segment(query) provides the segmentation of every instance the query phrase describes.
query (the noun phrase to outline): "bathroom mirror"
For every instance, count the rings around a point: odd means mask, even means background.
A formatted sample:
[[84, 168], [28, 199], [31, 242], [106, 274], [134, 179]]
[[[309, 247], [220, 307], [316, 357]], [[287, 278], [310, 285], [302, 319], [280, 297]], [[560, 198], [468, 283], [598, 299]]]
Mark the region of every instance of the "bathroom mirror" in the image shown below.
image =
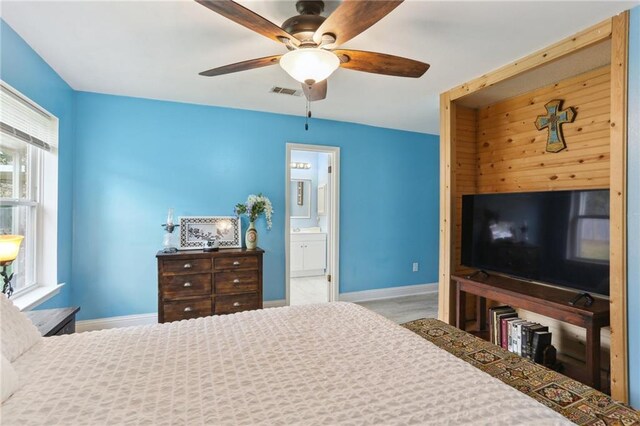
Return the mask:
[[311, 218], [311, 180], [297, 179], [292, 179], [290, 182], [290, 218]]

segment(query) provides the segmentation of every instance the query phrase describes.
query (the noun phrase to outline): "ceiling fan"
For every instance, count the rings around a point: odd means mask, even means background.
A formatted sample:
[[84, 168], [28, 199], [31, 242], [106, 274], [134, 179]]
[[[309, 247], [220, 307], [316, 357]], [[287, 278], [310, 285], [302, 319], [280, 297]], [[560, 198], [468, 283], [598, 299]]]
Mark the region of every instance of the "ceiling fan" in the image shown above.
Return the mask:
[[243, 26], [284, 45], [290, 51], [282, 55], [277, 55], [249, 60], [211, 69], [199, 74], [205, 76], [214, 76], [279, 64], [288, 74], [301, 83], [305, 95], [310, 102], [325, 99], [327, 92], [327, 78], [339, 67], [360, 71], [386, 75], [419, 78], [429, 69], [429, 64], [410, 59], [381, 53], [336, 48], [369, 28], [401, 4], [403, 0], [344, 0], [333, 13], [327, 17], [320, 16], [324, 9], [324, 2], [316, 0], [301, 0], [296, 2], [296, 8], [299, 14], [286, 20], [280, 27], [245, 7], [231, 0], [194, 0], [207, 8]]

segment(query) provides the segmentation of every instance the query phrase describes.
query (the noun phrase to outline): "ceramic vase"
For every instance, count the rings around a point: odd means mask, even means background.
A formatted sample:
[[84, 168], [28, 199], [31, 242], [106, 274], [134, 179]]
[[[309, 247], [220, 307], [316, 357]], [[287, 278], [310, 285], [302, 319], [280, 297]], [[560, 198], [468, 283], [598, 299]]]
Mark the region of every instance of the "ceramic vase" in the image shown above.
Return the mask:
[[250, 221], [249, 227], [246, 232], [245, 237], [246, 246], [248, 250], [253, 250], [257, 248], [258, 240], [258, 235], [257, 231], [255, 227], [254, 221]]

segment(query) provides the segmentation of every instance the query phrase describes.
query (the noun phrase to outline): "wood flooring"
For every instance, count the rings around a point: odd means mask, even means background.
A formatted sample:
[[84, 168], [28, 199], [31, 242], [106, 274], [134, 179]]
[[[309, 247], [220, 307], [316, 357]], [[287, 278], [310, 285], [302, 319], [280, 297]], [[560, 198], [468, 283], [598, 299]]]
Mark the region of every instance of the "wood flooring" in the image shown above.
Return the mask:
[[429, 293], [429, 294], [371, 301], [363, 302], [359, 302], [358, 304], [371, 310], [399, 324], [423, 318], [437, 318], [438, 310], [438, 293]]

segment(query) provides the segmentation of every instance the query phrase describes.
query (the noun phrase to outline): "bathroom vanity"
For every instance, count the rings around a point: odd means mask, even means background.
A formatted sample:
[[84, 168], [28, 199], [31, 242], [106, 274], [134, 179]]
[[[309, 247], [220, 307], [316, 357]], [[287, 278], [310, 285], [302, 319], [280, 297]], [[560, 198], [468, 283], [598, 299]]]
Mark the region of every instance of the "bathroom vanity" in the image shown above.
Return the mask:
[[290, 260], [290, 265], [291, 277], [300, 277], [324, 275], [326, 271], [327, 263], [327, 234], [320, 232], [308, 232], [302, 231], [290, 233], [290, 247], [291, 251]]

